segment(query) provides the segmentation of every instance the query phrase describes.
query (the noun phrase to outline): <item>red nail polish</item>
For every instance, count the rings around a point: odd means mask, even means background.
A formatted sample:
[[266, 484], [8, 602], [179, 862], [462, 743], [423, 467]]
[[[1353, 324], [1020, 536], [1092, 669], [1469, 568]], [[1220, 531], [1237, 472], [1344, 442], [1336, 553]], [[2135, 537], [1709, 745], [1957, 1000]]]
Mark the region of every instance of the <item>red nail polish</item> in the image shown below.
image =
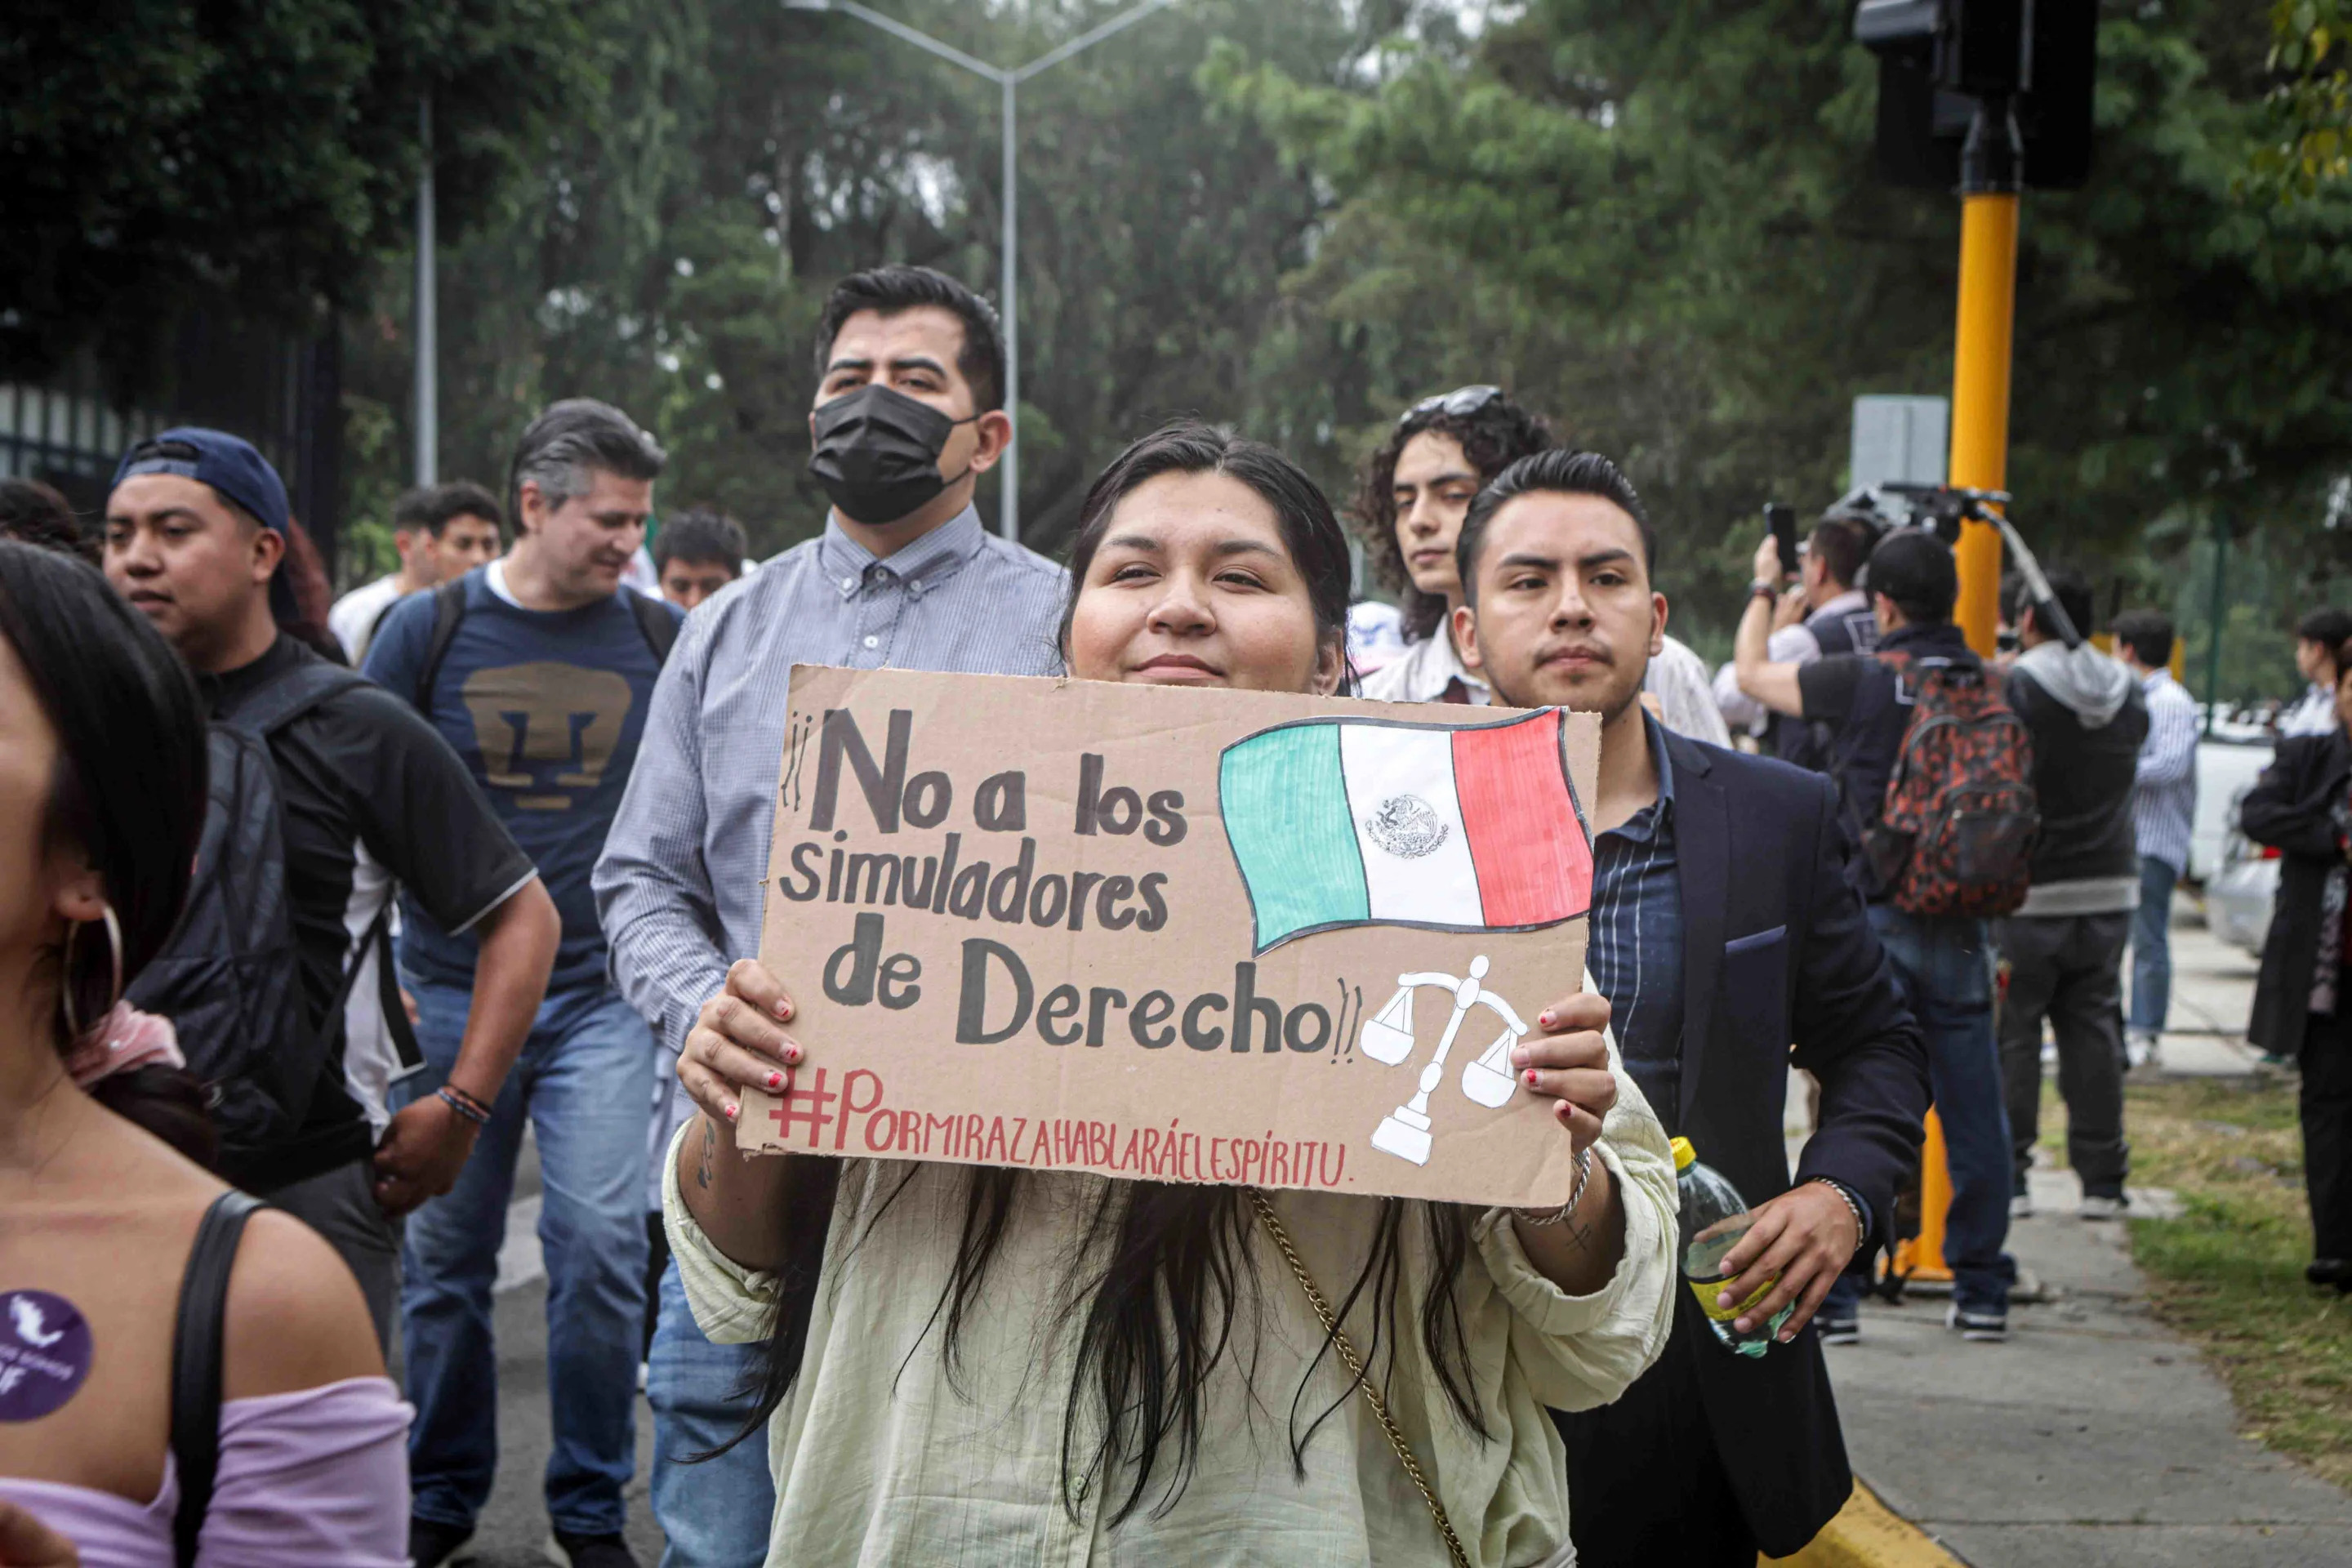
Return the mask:
[[731, 1121], [737, 1120], [740, 1107], [736, 1102], [728, 1102], [724, 1108], [727, 1118]]
[[1555, 1023], [1555, 1017], [1551, 1011], [1547, 1010], [1539, 1016], [1538, 1022], [1540, 1026], [1549, 1028]]
[[1538, 1070], [1530, 1068], [1526, 1073], [1526, 1082], [1531, 1088], [1536, 1086], [1538, 1080]]
[[783, 1075], [779, 1071], [771, 1071], [767, 1077], [767, 1087], [772, 1090], [780, 1089], [783, 1082]]
[[782, 1020], [789, 1020], [792, 1015], [792, 1007], [790, 1002], [779, 1002], [774, 1009], [777, 1016]]
[[797, 1065], [802, 1058], [803, 1055], [802, 1049], [795, 1045], [790, 1045], [785, 1049], [785, 1058], [789, 1064]]

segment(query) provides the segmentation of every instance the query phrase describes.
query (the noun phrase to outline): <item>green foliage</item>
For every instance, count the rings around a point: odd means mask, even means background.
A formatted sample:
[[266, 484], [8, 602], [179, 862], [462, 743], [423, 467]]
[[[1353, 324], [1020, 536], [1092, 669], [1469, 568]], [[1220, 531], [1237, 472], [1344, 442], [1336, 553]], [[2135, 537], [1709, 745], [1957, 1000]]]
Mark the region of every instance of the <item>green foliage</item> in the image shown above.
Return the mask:
[[[821, 528], [825, 501], [804, 474], [814, 376], [811, 333], [826, 289], [841, 274], [894, 258], [934, 265], [995, 296], [1002, 207], [998, 88], [846, 17], [785, 11], [770, 0], [688, 0], [625, 18], [604, 118], [568, 124], [499, 217], [441, 258], [443, 470], [497, 479], [521, 424], [550, 397], [586, 394], [610, 398], [656, 430], [675, 456], [658, 493], [663, 507], [716, 504], [741, 518], [762, 553]], [[1307, 79], [1334, 79], [1398, 8], [1328, 0], [1203, 0], [1163, 12], [1026, 84], [1020, 96], [1023, 533], [1038, 549], [1057, 547], [1094, 473], [1126, 442], [1175, 412], [1195, 412], [1265, 430], [1287, 416], [1254, 380], [1265, 344], [1288, 330], [1283, 278], [1307, 264], [1326, 198], [1248, 118], [1213, 112], [1193, 73], [1219, 36]], [[1034, 58], [1117, 11], [1110, 0], [1045, 0], [987, 7], [916, 0], [889, 12], [977, 57], [1012, 64]], [[405, 272], [382, 271], [367, 331], [350, 340], [353, 391], [404, 427], [410, 379]]]
[[[1202, 80], [1222, 105], [1254, 118], [1340, 197], [1311, 265], [1292, 280], [1296, 352], [1309, 360], [1336, 339], [1362, 379], [1325, 402], [1357, 449], [1409, 395], [1464, 380], [1501, 380], [1555, 416], [1570, 439], [1620, 455], [1658, 515], [1668, 543], [1661, 577], [1679, 601], [1728, 616], [1767, 497], [1821, 504], [1843, 487], [1850, 398], [1864, 392], [1936, 392], [1949, 386], [1958, 221], [1949, 198], [1880, 185], [1870, 163], [1875, 72], [1849, 37], [1850, 6], [1816, 0], [1547, 0], [1475, 45], [1391, 48], [1370, 86], [1307, 79], [1229, 48], [1212, 58]], [[2086, 191], [2029, 196], [2022, 227], [2010, 476], [2025, 524], [2050, 556], [2107, 571], [2136, 557], [2146, 525], [2178, 509], [2227, 504], [2241, 524], [2310, 531], [2352, 454], [2351, 196], [2341, 192], [2289, 208], [2241, 202], [2231, 192], [2263, 114], [2260, 54], [2226, 0], [2179, 0], [2103, 16], [2097, 100], [2098, 163]], [[1269, 343], [1268, 374], [1311, 379]]]
[[593, 104], [601, 67], [589, 23], [604, 0], [138, 0], [96, 7], [63, 0], [13, 0], [0, 48], [0, 211], [8, 215], [8, 245], [0, 248], [0, 363], [40, 375], [82, 345], [97, 345], [120, 397], [143, 392], [155, 345], [190, 302], [226, 300], [249, 317], [310, 325], [321, 308], [352, 303], [352, 286], [409, 222], [418, 161], [419, 100], [429, 92], [437, 105], [436, 167], [446, 226], [461, 230], [531, 143], [545, 116]]
[[2254, 148], [2252, 162], [2253, 183], [2289, 202], [2311, 197], [2328, 183], [2344, 183], [2352, 174], [2352, 5], [2344, 0], [2274, 0], [2269, 12], [2273, 44], [2267, 63], [2278, 78], [2271, 91], [2269, 135]]
[[[1876, 77], [1841, 0], [1540, 0], [1480, 35], [1429, 0], [1191, 0], [1032, 80], [1020, 100], [1024, 534], [1048, 550], [1064, 539], [1087, 480], [1123, 442], [1174, 412], [1231, 420], [1289, 450], [1336, 496], [1410, 399], [1465, 382], [1500, 381], [1553, 416], [1567, 437], [1622, 458], [1662, 521], [1678, 629], [1709, 646], [1731, 623], [1763, 499], [1819, 505], [1843, 489], [1851, 397], [1949, 386], [1958, 220], [1948, 197], [1878, 184], [1869, 157]], [[609, 89], [560, 121], [487, 221], [441, 256], [443, 469], [497, 481], [523, 421], [552, 396], [604, 395], [654, 426], [675, 454], [662, 504], [717, 504], [742, 517], [763, 553], [814, 531], [824, 502], [805, 477], [812, 324], [832, 279], [886, 258], [929, 262], [995, 294], [1001, 208], [998, 89], [845, 16], [788, 12], [769, 0], [691, 0], [625, 11], [608, 31]], [[2208, 614], [2199, 554], [2217, 510], [2234, 528], [2223, 689], [2284, 695], [2276, 632], [2351, 567], [2340, 483], [2352, 464], [2352, 195], [2339, 183], [2288, 207], [2234, 190], [2269, 123], [2263, 45], [2228, 0], [2108, 6], [2102, 26], [2098, 164], [2088, 190], [2027, 198], [2021, 263], [2011, 488], [2044, 555], [2175, 611], [2193, 637]], [[346, 344], [352, 404], [383, 432], [349, 461], [352, 522], [373, 515], [404, 476], [411, 365], [405, 258], [375, 270]], [[987, 60], [1029, 59], [1113, 14], [1118, 0], [891, 0], [890, 13]]]

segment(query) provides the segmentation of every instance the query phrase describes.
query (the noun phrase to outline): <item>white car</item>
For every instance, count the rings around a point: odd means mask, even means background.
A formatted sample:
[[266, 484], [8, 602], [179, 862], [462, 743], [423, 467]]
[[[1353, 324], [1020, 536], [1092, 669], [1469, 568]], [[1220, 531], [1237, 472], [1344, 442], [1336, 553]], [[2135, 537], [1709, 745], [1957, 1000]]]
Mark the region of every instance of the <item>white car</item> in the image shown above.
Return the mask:
[[2208, 928], [2226, 942], [2258, 957], [2262, 952], [2271, 921], [2279, 880], [2279, 851], [2254, 844], [2232, 829], [2225, 844], [2222, 868], [2204, 884], [2204, 908]]
[[2270, 924], [2279, 879], [2279, 851], [2248, 840], [2237, 826], [2241, 803], [2274, 752], [2268, 733], [2222, 721], [2214, 725], [2215, 735], [2200, 742], [2196, 762], [2199, 793], [2192, 830], [2191, 875], [2202, 877], [2207, 927], [2223, 940], [2254, 955], [2261, 954]]
[[2273, 758], [2274, 747], [2267, 731], [2223, 722], [2216, 725], [2214, 734], [2199, 742], [2195, 761], [2197, 790], [2188, 876], [2191, 881], [2210, 882], [2226, 869], [2225, 848], [2235, 831], [2238, 804]]

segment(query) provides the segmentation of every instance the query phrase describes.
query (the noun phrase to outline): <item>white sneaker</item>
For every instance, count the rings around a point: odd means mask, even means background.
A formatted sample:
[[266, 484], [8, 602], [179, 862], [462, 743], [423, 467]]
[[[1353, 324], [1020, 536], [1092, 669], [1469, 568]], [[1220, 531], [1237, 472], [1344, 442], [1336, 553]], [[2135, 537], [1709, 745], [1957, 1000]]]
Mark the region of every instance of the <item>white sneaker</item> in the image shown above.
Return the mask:
[[2112, 1221], [2122, 1216], [2126, 1207], [2126, 1200], [2119, 1196], [2086, 1195], [2081, 1199], [2077, 1211], [2077, 1218], [2092, 1222]]
[[2157, 1035], [2143, 1033], [2126, 1035], [2126, 1050], [2127, 1068], [2135, 1069], [2143, 1068], [2157, 1068], [2161, 1067], [2160, 1042]]
[[2012, 1196], [2010, 1205], [2010, 1215], [2012, 1220], [2032, 1218], [2035, 1212], [2033, 1201], [2030, 1194], [2019, 1194]]

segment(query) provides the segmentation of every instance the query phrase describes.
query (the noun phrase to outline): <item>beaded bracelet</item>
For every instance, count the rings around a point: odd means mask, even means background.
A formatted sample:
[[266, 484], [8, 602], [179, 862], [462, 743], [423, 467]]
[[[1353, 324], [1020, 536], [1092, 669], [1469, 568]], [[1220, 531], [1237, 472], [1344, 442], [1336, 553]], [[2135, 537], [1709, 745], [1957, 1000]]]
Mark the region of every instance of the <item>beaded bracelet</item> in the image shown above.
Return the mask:
[[1538, 1215], [1524, 1210], [1514, 1211], [1521, 1224], [1538, 1228], [1562, 1224], [1575, 1210], [1580, 1202], [1589, 1180], [1591, 1164], [1591, 1149], [1589, 1145], [1576, 1155], [1577, 1177], [1569, 1198], [1559, 1209], [1548, 1215]]
[[488, 1110], [465, 1092], [446, 1085], [436, 1090], [437, 1097], [459, 1115], [478, 1128], [486, 1126], [489, 1119]]

